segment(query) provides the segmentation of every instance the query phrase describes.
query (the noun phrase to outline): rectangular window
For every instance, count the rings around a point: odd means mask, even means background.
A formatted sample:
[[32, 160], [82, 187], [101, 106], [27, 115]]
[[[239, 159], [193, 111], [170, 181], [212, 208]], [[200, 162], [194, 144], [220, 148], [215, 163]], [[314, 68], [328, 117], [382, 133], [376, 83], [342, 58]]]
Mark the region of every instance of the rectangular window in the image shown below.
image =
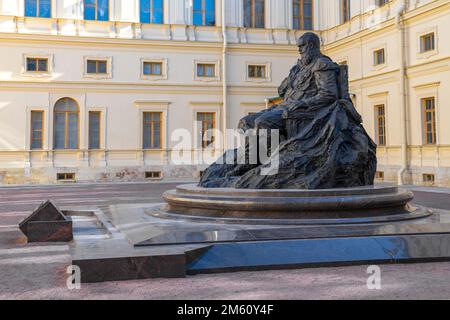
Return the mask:
[[385, 50], [383, 47], [382, 49], [376, 50], [375, 50], [373, 54], [374, 56], [374, 66], [381, 65], [385, 64]]
[[428, 34], [427, 34], [420, 37], [420, 49], [421, 53], [422, 53], [435, 50], [435, 33], [433, 32]]
[[437, 139], [436, 130], [435, 102], [434, 96], [429, 98], [425, 98], [421, 100], [423, 117], [423, 121], [424, 139], [425, 144], [432, 145], [436, 144]]
[[244, 27], [249, 28], [265, 28], [265, 0], [244, 0]]
[[293, 0], [293, 28], [299, 30], [313, 30], [313, 4], [312, 0]]
[[140, 21], [143, 23], [164, 24], [164, 3], [163, 5], [164, 0], [140, 0]]
[[101, 112], [97, 111], [89, 111], [89, 149], [100, 149], [101, 134], [100, 129], [101, 131]]
[[433, 174], [423, 174], [423, 182], [426, 183], [430, 184], [434, 184], [435, 180], [435, 175]]
[[200, 112], [198, 113], [197, 114], [197, 125], [199, 126], [198, 131], [199, 129], [199, 137], [201, 138], [201, 142], [202, 148], [206, 148], [214, 143], [215, 139], [215, 138], [212, 131], [210, 130], [214, 130], [216, 125], [215, 117], [215, 113], [211, 112]]
[[264, 65], [249, 65], [248, 68], [248, 76], [249, 78], [264, 79], [267, 77], [266, 74], [266, 66]]
[[197, 76], [200, 77], [215, 77], [215, 71], [216, 67], [215, 64], [205, 64], [199, 63], [201, 64], [197, 64]]
[[51, 16], [51, 0], [25, 0], [25, 16], [29, 17], [33, 17], [50, 18]]
[[215, 0], [193, 0], [193, 24], [199, 26], [215, 26]]
[[107, 61], [105, 60], [87, 60], [87, 64], [86, 68], [87, 74], [107, 74]]
[[74, 182], [75, 180], [75, 173], [57, 173], [57, 181], [67, 181]]
[[384, 180], [384, 172], [380, 171], [377, 171], [375, 177], [375, 179], [383, 181], [381, 180]]
[[143, 73], [144, 75], [157, 76], [161, 76], [162, 74], [162, 68], [163, 64], [160, 62], [143, 62]]
[[158, 180], [162, 178], [162, 172], [160, 171], [148, 171], [146, 172], [145, 173], [145, 178], [148, 179], [153, 179]]
[[26, 60], [26, 71], [29, 72], [48, 72], [48, 59], [46, 58], [39, 58], [27, 57]]
[[342, 23], [344, 23], [348, 22], [351, 18], [350, 4], [350, 0], [341, 0], [341, 7], [342, 11], [341, 13], [342, 19]]
[[109, 19], [109, 0], [84, 0], [84, 19], [87, 20], [104, 21], [108, 21]]
[[161, 149], [162, 145], [162, 112], [144, 112], [143, 117], [143, 149]]
[[386, 144], [386, 125], [385, 110], [385, 106], [383, 105], [377, 105], [376, 107], [375, 105], [376, 121], [376, 133], [377, 141], [378, 145], [383, 146], [387, 145]]
[[31, 138], [30, 145], [32, 150], [38, 150], [43, 149], [43, 121], [44, 112], [42, 111], [31, 111]]

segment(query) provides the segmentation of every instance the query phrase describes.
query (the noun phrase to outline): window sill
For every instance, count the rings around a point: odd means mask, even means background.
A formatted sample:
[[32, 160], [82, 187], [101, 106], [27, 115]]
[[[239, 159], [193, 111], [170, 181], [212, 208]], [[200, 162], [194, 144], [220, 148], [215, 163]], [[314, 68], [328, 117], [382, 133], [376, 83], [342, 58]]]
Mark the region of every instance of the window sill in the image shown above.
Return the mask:
[[417, 58], [420, 59], [428, 59], [438, 54], [438, 52], [435, 48], [435, 50], [426, 51], [424, 52], [420, 52], [417, 54]]
[[167, 76], [165, 75], [145, 75], [141, 74], [141, 80], [152, 81], [156, 81], [167, 80]]
[[387, 63], [382, 63], [384, 64], [372, 65], [372, 71], [379, 71], [387, 67]]
[[206, 77], [196, 76], [195, 81], [206, 82], [219, 82], [220, 80], [220, 78], [218, 77]]
[[53, 152], [66, 153], [78, 152], [82, 152], [84, 150], [78, 149], [52, 149], [54, 150], [49, 150]]
[[20, 74], [25, 77], [40, 78], [48, 78], [52, 76], [52, 74], [48, 72], [37, 72], [27, 71]]
[[90, 79], [102, 80], [107, 79], [111, 79], [112, 77], [112, 75], [110, 74], [88, 74], [86, 72], [83, 76], [83, 78]]
[[248, 78], [247, 77], [246, 82], [259, 83], [266, 83], [271, 82], [271, 79], [269, 78]]
[[202, 28], [209, 29], [213, 29], [217, 28], [217, 25], [197, 25], [191, 24], [193, 25], [189, 25], [195, 28]]
[[246, 30], [253, 31], [251, 30], [258, 31], [265, 30], [266, 28], [265, 26], [261, 27], [244, 27], [246, 26], [242, 27]]

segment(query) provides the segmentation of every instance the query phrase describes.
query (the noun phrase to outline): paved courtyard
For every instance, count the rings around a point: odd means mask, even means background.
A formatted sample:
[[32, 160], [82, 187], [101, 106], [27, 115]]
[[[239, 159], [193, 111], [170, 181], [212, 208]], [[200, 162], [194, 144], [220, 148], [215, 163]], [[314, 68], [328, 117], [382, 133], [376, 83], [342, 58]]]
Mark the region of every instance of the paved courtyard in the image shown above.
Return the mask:
[[[18, 222], [31, 213], [34, 208], [44, 200], [51, 199], [61, 208], [126, 203], [159, 203], [163, 192], [174, 187], [174, 183], [139, 183], [134, 184], [82, 184], [50, 186], [26, 186], [0, 187], [0, 299], [195, 299], [358, 299], [450, 299], [450, 263], [409, 264], [401, 265], [381, 265], [381, 290], [371, 290], [367, 288], [367, 266], [360, 266], [255, 272], [247, 272], [191, 276], [184, 279], [158, 279], [90, 284], [83, 284], [80, 290], [69, 290], [66, 286], [67, 275], [65, 271], [71, 261], [67, 244], [39, 244], [27, 245], [17, 226]], [[436, 208], [450, 210], [450, 189], [414, 187], [416, 203]]]

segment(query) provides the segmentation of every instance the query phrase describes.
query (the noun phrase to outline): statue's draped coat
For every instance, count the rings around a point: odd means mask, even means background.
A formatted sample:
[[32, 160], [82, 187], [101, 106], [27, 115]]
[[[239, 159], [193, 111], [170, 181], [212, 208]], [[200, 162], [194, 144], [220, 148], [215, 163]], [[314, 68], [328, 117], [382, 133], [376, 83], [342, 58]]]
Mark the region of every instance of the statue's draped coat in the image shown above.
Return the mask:
[[[318, 189], [365, 186], [373, 184], [376, 167], [376, 146], [363, 128], [361, 117], [355, 109], [346, 91], [348, 86], [347, 79], [343, 80], [340, 76], [341, 68], [326, 56], [319, 55], [309, 63], [299, 60], [279, 87], [279, 94], [284, 99], [281, 103], [259, 113], [243, 118], [238, 127], [244, 131], [251, 129], [279, 129], [282, 139], [278, 150], [272, 150], [272, 160], [279, 159], [279, 168], [270, 175], [262, 174], [271, 164], [225, 164], [223, 159], [210, 166], [203, 174], [200, 185], [204, 187], [226, 187], [264, 189]], [[224, 155], [236, 159], [238, 150], [230, 150]]]

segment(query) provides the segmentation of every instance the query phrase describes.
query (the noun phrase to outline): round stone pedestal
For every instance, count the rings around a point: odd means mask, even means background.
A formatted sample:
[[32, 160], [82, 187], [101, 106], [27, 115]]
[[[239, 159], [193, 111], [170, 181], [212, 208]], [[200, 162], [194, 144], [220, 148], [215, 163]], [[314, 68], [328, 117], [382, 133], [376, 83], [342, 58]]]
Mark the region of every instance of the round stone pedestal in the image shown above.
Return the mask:
[[221, 220], [225, 222], [246, 223], [268, 222], [274, 224], [309, 224], [385, 222], [425, 217], [432, 213], [426, 209], [418, 206], [414, 206], [409, 203], [413, 198], [413, 192], [386, 184], [354, 188], [315, 190], [264, 190], [213, 188], [203, 188], [193, 184], [179, 186], [174, 190], [164, 193], [163, 198], [168, 203], [164, 211], [168, 214], [183, 215], [195, 218]]

